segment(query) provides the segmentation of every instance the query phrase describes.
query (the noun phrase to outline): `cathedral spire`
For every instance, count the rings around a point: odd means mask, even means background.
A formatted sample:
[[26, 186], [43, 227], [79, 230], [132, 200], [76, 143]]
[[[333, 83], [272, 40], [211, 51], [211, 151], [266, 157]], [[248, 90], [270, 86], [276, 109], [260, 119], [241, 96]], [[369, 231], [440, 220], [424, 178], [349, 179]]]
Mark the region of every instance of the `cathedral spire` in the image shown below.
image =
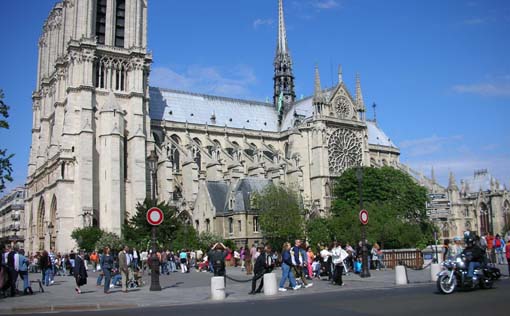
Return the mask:
[[319, 70], [318, 65], [316, 65], [315, 68], [315, 74], [314, 91], [314, 96], [318, 97], [321, 92], [321, 86]]
[[360, 80], [360, 76], [358, 73], [356, 76], [356, 95], [355, 97], [356, 101], [356, 105], [358, 109], [360, 121], [364, 119], [364, 114], [366, 110], [363, 98]]
[[458, 191], [458, 188], [456, 184], [455, 176], [454, 176], [453, 172], [450, 171], [449, 176], [449, 182], [448, 189], [454, 191], [452, 190]]
[[294, 102], [295, 98], [294, 83], [294, 78], [292, 70], [292, 61], [288, 47], [287, 40], [283, 6], [283, 0], [279, 0], [278, 7], [279, 22], [278, 23], [278, 34], [276, 52], [274, 63], [274, 86], [273, 103], [279, 113], [279, 122], [281, 122], [284, 114], [290, 109], [290, 105]]
[[338, 67], [338, 84], [341, 84], [343, 82], [342, 67], [340, 64]]
[[277, 54], [288, 54], [287, 49], [287, 43], [286, 30], [284, 17], [283, 4], [283, 0], [279, 0], [279, 10], [278, 15], [279, 13], [278, 32]]

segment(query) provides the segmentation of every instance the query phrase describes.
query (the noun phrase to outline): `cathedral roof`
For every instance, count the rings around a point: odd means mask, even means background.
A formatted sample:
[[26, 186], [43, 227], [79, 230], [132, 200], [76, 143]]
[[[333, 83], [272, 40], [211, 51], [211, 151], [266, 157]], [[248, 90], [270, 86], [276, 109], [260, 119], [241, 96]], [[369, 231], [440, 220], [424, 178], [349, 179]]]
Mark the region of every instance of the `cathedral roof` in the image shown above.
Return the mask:
[[[313, 96], [304, 98], [295, 102], [283, 118], [281, 128], [278, 127], [278, 114], [272, 104], [263, 102], [222, 97], [182, 91], [150, 87], [150, 117], [154, 120], [167, 121], [215, 126], [235, 128], [245, 128], [249, 130], [276, 132], [291, 129], [298, 123], [313, 116]], [[371, 121], [366, 121], [368, 129], [368, 140], [370, 145], [374, 145], [398, 148], [377, 124]], [[321, 92], [328, 99], [333, 89], [326, 89]]]
[[278, 117], [273, 105], [269, 103], [237, 99], [173, 90], [151, 87], [150, 90], [150, 117], [154, 120], [160, 120], [198, 124], [207, 124], [213, 126], [225, 126], [233, 128], [244, 128], [252, 130], [278, 131]]
[[368, 130], [368, 141], [370, 145], [375, 145], [389, 147], [398, 148], [384, 132], [377, 124], [376, 122], [370, 121], [367, 120], [366, 122]]
[[[469, 193], [476, 193], [480, 191], [486, 191], [491, 190], [491, 183], [492, 181], [495, 189], [496, 185], [496, 180], [486, 169], [482, 170], [475, 171], [474, 176], [470, 178], [463, 180], [465, 184], [464, 189]], [[502, 190], [504, 189], [504, 185], [500, 185], [497, 189]]]

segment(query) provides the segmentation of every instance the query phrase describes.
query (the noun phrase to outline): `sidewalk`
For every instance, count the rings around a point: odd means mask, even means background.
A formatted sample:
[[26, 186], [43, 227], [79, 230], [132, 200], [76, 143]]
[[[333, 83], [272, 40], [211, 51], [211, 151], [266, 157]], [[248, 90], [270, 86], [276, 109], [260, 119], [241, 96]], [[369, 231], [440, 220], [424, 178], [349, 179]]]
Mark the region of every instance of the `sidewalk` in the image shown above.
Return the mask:
[[[119, 287], [111, 290], [110, 295], [104, 295], [102, 287], [96, 287], [96, 281], [97, 273], [89, 272], [88, 284], [83, 287], [81, 296], [74, 292], [74, 277], [55, 277], [55, 284], [45, 288], [45, 292], [40, 294], [34, 286], [34, 295], [0, 299], [0, 314], [31, 313], [58, 311], [71, 311], [117, 309], [178, 305], [200, 304], [214, 302], [209, 299], [210, 293], [210, 279], [212, 274], [205, 272], [197, 272], [193, 270], [190, 274], [183, 274], [179, 272], [169, 275], [162, 275], [160, 281], [162, 288], [161, 292], [149, 292], [150, 282], [150, 276], [144, 275], [145, 286], [131, 290], [127, 293], [122, 293]], [[226, 297], [225, 302], [274, 299], [287, 296], [336, 291], [345, 291], [373, 289], [388, 289], [402, 286], [395, 285], [395, 274], [394, 270], [379, 271], [371, 270], [371, 277], [362, 279], [358, 275], [352, 274], [343, 277], [345, 285], [341, 287], [332, 285], [327, 281], [313, 280], [313, 286], [309, 288], [295, 291], [290, 290], [268, 298], [262, 294], [254, 295], [249, 295], [251, 288], [251, 282], [240, 283], [227, 280]], [[408, 270], [409, 286], [420, 284], [430, 285], [430, 269], [418, 271]], [[229, 268], [227, 274], [236, 279], [245, 280], [250, 278], [238, 268]], [[40, 277], [40, 274], [30, 274], [30, 279], [34, 280]], [[281, 274], [281, 269], [275, 270], [279, 282]]]

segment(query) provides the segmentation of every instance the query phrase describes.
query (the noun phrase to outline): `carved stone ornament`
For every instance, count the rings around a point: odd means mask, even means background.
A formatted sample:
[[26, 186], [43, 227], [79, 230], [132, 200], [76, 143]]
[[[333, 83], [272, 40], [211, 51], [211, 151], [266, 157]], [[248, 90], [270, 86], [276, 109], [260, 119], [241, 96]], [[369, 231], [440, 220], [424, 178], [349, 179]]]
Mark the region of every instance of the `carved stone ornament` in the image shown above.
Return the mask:
[[361, 136], [355, 131], [348, 129], [336, 129], [330, 136], [328, 142], [328, 154], [329, 170], [332, 175], [341, 175], [346, 169], [357, 166], [360, 166], [362, 161], [362, 147]]
[[352, 116], [351, 111], [351, 106], [349, 100], [344, 96], [340, 96], [335, 99], [334, 104], [335, 109], [338, 116], [345, 119], [349, 118]]

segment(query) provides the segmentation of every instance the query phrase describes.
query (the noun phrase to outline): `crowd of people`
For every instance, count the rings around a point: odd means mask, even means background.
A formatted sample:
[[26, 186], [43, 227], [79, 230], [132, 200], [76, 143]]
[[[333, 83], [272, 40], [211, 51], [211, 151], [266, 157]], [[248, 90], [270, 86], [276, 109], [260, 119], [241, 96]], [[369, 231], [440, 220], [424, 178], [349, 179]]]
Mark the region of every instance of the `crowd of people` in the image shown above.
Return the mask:
[[[342, 275], [352, 273], [360, 273], [362, 269], [362, 244], [361, 240], [355, 247], [348, 243], [344, 245], [337, 241], [314, 248], [298, 239], [292, 244], [286, 241], [281, 248], [269, 245], [261, 246], [252, 245], [233, 249], [219, 243], [215, 244], [204, 250], [183, 249], [176, 251], [160, 249], [153, 254], [150, 250], [139, 251], [135, 248], [124, 247], [115, 251], [109, 247], [89, 253], [82, 251], [71, 251], [67, 254], [56, 253], [53, 248], [49, 250], [26, 255], [23, 249], [13, 248], [9, 245], [5, 246], [1, 259], [0, 292], [13, 296], [19, 293], [16, 286], [18, 278], [23, 281], [23, 295], [33, 294], [29, 274], [36, 274], [35, 280], [40, 280], [43, 286], [52, 286], [55, 282], [55, 276], [73, 276], [75, 280], [75, 291], [80, 294], [80, 287], [86, 284], [89, 270], [97, 273], [96, 286], [103, 287], [105, 294], [109, 294], [111, 288], [117, 286], [122, 288], [122, 292], [127, 293], [129, 288], [143, 285], [142, 275], [151, 269], [151, 262], [157, 262], [157, 273], [168, 275], [172, 273], [189, 273], [193, 270], [200, 272], [210, 272], [217, 276], [225, 276], [227, 267], [238, 267], [252, 278], [252, 288], [250, 294], [260, 293], [263, 286], [263, 275], [272, 271], [277, 267], [281, 268], [281, 278], [279, 284], [279, 291], [296, 290], [313, 286], [313, 279], [326, 279], [336, 286], [344, 286]], [[476, 239], [476, 244], [483, 250], [484, 258], [488, 263], [508, 264], [510, 273], [510, 237], [507, 243], [499, 235], [485, 234]], [[384, 260], [384, 253], [378, 243], [371, 244], [366, 240], [368, 267], [376, 270], [385, 269]], [[446, 239], [443, 246], [443, 260], [456, 257], [465, 251], [462, 238], [454, 238], [452, 244]], [[261, 280], [259, 287], [255, 285]]]

